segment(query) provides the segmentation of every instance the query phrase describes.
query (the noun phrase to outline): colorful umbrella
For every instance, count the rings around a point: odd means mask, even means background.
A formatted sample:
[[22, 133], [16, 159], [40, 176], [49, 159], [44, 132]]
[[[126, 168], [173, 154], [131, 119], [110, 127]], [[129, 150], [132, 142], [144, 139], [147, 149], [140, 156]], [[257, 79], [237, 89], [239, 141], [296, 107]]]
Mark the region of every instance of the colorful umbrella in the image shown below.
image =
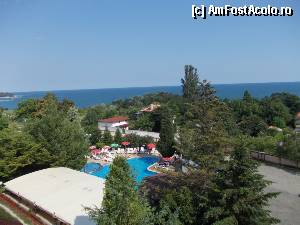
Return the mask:
[[148, 149], [152, 149], [156, 147], [156, 145], [152, 143], [148, 144], [147, 147]]
[[125, 146], [127, 146], [131, 143], [125, 141], [125, 142], [120, 143]]
[[97, 149], [95, 149], [90, 152], [94, 155], [96, 155], [101, 154], [101, 150]]
[[115, 143], [114, 143], [110, 145], [112, 148], [116, 148], [120, 146], [119, 145]]

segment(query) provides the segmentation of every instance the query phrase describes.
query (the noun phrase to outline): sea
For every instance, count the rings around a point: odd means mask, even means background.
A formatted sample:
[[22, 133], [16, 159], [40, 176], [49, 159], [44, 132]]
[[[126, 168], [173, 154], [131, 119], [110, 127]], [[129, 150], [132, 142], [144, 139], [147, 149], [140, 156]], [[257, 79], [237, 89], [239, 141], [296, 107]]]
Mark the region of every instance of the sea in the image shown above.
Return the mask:
[[[8, 109], [16, 109], [19, 103], [27, 99], [34, 98], [36, 99], [41, 98], [46, 94], [50, 92], [55, 94], [61, 100], [66, 98], [72, 100], [78, 108], [85, 108], [96, 105], [103, 104], [107, 104], [119, 99], [123, 99], [130, 98], [134, 96], [140, 96], [151, 93], [166, 92], [176, 94], [181, 94], [181, 86], [160, 86], [156, 87], [141, 87], [119, 88], [93, 89], [71, 90], [40, 91], [26, 92], [14, 92], [16, 98], [10, 99], [0, 99], [0, 107]], [[277, 92], [287, 92], [300, 96], [300, 82], [286, 82], [282, 83], [256, 83], [234, 84], [216, 84], [212, 86], [216, 89], [216, 95], [222, 99], [226, 98], [231, 99], [237, 99], [243, 96], [244, 91], [248, 90], [255, 98], [263, 98]]]

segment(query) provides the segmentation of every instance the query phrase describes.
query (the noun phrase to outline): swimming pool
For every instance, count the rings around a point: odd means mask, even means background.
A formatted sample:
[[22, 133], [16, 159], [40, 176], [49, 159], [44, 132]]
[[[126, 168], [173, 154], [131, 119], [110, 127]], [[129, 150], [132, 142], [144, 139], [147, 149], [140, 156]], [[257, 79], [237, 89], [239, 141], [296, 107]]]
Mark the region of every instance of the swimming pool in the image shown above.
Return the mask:
[[[151, 176], [156, 174], [157, 173], [148, 170], [147, 168], [153, 164], [159, 161], [159, 157], [143, 157], [139, 158], [135, 158], [129, 159], [127, 161], [132, 170], [134, 176], [137, 182], [138, 183], [139, 183], [146, 177]], [[81, 170], [92, 175], [106, 179], [107, 176], [109, 172], [109, 165], [106, 165], [102, 167], [98, 164], [96, 163], [89, 163], [85, 165], [85, 167]]]

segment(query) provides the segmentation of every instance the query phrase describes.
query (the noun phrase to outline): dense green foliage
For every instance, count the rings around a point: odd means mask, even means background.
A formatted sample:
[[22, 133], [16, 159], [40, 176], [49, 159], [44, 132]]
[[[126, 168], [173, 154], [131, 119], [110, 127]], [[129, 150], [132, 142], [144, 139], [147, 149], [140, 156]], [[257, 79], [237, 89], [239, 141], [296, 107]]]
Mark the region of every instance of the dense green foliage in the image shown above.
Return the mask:
[[99, 225], [134, 225], [151, 224], [152, 217], [151, 214], [151, 210], [146, 203], [138, 194], [133, 176], [129, 166], [127, 163], [125, 158], [121, 157], [116, 157], [110, 167], [110, 172], [107, 178], [105, 188], [104, 196], [101, 208], [91, 209], [87, 209], [91, 217]]
[[276, 224], [279, 221], [272, 217], [267, 207], [269, 199], [275, 197], [277, 193], [265, 193], [265, 188], [271, 183], [264, 180], [262, 175], [258, 174], [257, 168], [259, 163], [251, 159], [244, 141], [236, 147], [231, 156], [231, 160], [226, 164], [224, 168], [217, 173], [214, 179], [214, 185], [210, 194], [209, 210], [204, 214], [208, 224], [221, 225], [225, 224], [258, 225]]
[[53, 94], [49, 94], [39, 100], [28, 100], [21, 103], [16, 111], [15, 121], [11, 118], [10, 124], [4, 125], [0, 131], [0, 180], [6, 181], [21, 175], [41, 169], [56, 166], [64, 166], [76, 169], [81, 169], [86, 162], [84, 157], [87, 153], [87, 142], [83, 130], [80, 125], [80, 121], [78, 115], [78, 111], [74, 108], [74, 104], [67, 100], [59, 101]]
[[161, 122], [160, 139], [158, 143], [158, 148], [160, 152], [163, 156], [172, 156], [174, 153], [174, 139], [175, 129], [173, 121], [173, 117], [169, 109], [167, 108], [162, 108], [161, 111], [162, 119], [161, 117]]
[[277, 149], [277, 155], [282, 156], [280, 157], [286, 158], [297, 161], [300, 161], [300, 134], [298, 133], [293, 133], [289, 135], [285, 135], [282, 141], [282, 145], [279, 145]]
[[185, 74], [184, 79], [181, 79], [182, 86], [183, 92], [183, 97], [191, 101], [195, 100], [198, 96], [199, 92], [198, 90], [199, 84], [199, 78], [197, 73], [197, 69], [195, 68], [191, 65], [186, 65], [185, 68]]
[[[290, 100], [294, 98], [286, 94], [269, 97], [259, 100], [254, 98], [246, 91], [242, 100], [221, 100], [215, 96], [215, 91], [208, 81], [198, 78], [197, 70], [191, 66], [185, 66], [185, 78], [182, 80], [183, 98], [179, 96], [168, 96], [167, 101], [160, 99], [161, 108], [152, 114], [132, 115], [131, 108], [138, 109], [149, 103], [149, 96], [137, 97], [127, 100], [121, 100], [114, 103], [118, 110], [129, 117], [136, 128], [145, 128], [145, 130], [154, 130], [154, 126], [160, 133], [160, 140], [158, 144], [158, 149], [163, 156], [171, 156], [175, 150], [188, 160], [192, 160], [194, 164], [189, 169], [188, 174], [175, 173], [166, 176], [162, 183], [148, 191], [147, 186], [143, 185], [141, 193], [147, 194], [152, 207], [144, 217], [148, 224], [180, 224], [213, 225], [256, 224], [271, 225], [278, 221], [269, 214], [268, 207], [268, 200], [277, 194], [264, 191], [269, 184], [257, 171], [258, 164], [249, 158], [249, 150], [272, 151], [275, 155], [284, 152], [293, 152], [293, 156], [298, 156], [295, 153], [298, 139], [294, 136], [287, 136], [287, 132], [281, 132], [267, 129], [271, 125], [286, 129], [292, 119], [291, 113], [296, 111], [297, 104], [293, 104]], [[123, 215], [124, 211], [116, 202], [116, 195], [106, 195], [105, 199], [116, 215]], [[92, 217], [97, 219], [98, 224], [104, 224], [100, 221], [109, 221], [104, 208], [108, 206], [105, 202], [102, 210], [93, 211]], [[133, 136], [124, 138], [138, 147], [141, 142], [138, 137]], [[224, 160], [224, 154], [231, 151], [231, 158], [228, 162]], [[160, 95], [152, 95], [151, 101], [159, 101]], [[131, 219], [135, 220], [136, 216], [127, 214], [127, 221]], [[120, 172], [116, 177], [128, 176]], [[128, 169], [124, 168], [123, 173], [130, 174]], [[116, 224], [110, 220], [107, 224]], [[280, 141], [285, 142], [280, 148]], [[127, 192], [118, 189], [122, 194]], [[241, 140], [238, 135], [244, 135]], [[143, 205], [141, 212], [144, 212]], [[238, 145], [235, 140], [239, 140]], [[283, 150], [288, 148], [292, 150]]]
[[105, 145], [111, 145], [109, 144], [113, 143], [113, 138], [110, 131], [106, 129], [103, 134], [102, 141]]
[[34, 142], [33, 138], [30, 135], [19, 132], [16, 128], [7, 128], [0, 132], [0, 180], [5, 181], [25, 174], [40, 169], [46, 168], [49, 164], [51, 157], [50, 153], [41, 145]]
[[148, 136], [139, 136], [135, 134], [128, 134], [130, 135], [125, 135], [127, 136], [123, 138], [124, 141], [128, 141], [132, 146], [140, 147], [144, 145], [146, 145], [150, 143], [154, 143], [154, 141], [152, 137]]
[[114, 142], [114, 143], [118, 144], [122, 144], [121, 143], [123, 139], [122, 136], [120, 129], [117, 129], [116, 133], [115, 131]]
[[[126, 160], [117, 157], [111, 166], [110, 173], [106, 182], [105, 194], [101, 209], [89, 209], [90, 215], [98, 224], [131, 225], [149, 224], [158, 225], [170, 224], [207, 225], [253, 225], [257, 224], [270, 225], [276, 222], [267, 209], [269, 199], [277, 194], [265, 192], [268, 183], [257, 172], [257, 163], [249, 159], [249, 151], [253, 150], [266, 152], [293, 160], [300, 160], [300, 136], [293, 131], [295, 124], [295, 114], [300, 111], [300, 97], [286, 93], [275, 93], [268, 97], [256, 99], [246, 90], [242, 99], [224, 100], [218, 98], [209, 82], [200, 79], [196, 68], [190, 65], [185, 67], [185, 74], [182, 80], [182, 96], [166, 93], [154, 93], [123, 100], [119, 100], [107, 105], [99, 105], [78, 111], [72, 102], [67, 100], [59, 101], [53, 94], [47, 94], [43, 99], [30, 99], [20, 103], [15, 112], [0, 111], [0, 181], [6, 181], [27, 173], [48, 167], [65, 166], [80, 170], [86, 161], [84, 157], [87, 153], [88, 144], [95, 145], [99, 148], [114, 143], [120, 144], [124, 140], [136, 147], [155, 142], [151, 137], [143, 137], [133, 134], [122, 136], [119, 129], [113, 138], [108, 130], [101, 132], [98, 128], [98, 119], [121, 115], [129, 118], [129, 128], [161, 133], [157, 148], [163, 156], [172, 156], [175, 151], [184, 157], [188, 173], [175, 172], [166, 176], [164, 185], [154, 188], [151, 193], [144, 192], [149, 198], [145, 198], [139, 193]], [[155, 102], [159, 103], [160, 107], [152, 112], [142, 112], [141, 109]], [[224, 155], [231, 153], [230, 161], [225, 161]], [[176, 162], [183, 165], [183, 161]], [[147, 204], [148, 199], [151, 207]]]
[[7, 119], [6, 117], [1, 109], [0, 110], [0, 131], [3, 130], [3, 129], [8, 127], [9, 123], [8, 117]]

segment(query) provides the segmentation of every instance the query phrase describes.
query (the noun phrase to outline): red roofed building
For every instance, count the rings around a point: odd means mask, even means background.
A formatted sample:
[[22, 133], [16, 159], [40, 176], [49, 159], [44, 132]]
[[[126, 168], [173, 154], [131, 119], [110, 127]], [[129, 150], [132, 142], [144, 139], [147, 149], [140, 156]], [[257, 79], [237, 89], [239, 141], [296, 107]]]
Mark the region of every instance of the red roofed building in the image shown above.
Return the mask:
[[98, 126], [99, 130], [103, 131], [108, 130], [112, 133], [114, 134], [117, 129], [120, 129], [121, 131], [128, 130], [128, 117], [120, 116], [116, 116], [114, 117], [103, 119], [98, 120]]

